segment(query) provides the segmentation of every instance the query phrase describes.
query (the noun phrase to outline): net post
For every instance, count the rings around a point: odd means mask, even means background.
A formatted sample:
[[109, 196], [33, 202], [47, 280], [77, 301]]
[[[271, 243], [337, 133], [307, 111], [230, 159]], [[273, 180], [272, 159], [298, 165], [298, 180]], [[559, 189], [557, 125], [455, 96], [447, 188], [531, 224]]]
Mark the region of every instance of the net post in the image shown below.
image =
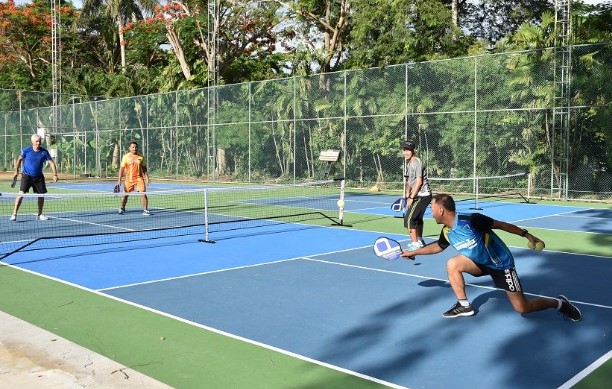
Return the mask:
[[[334, 182], [340, 181], [340, 191], [339, 198], [337, 203], [338, 207], [338, 221], [333, 221], [332, 225], [336, 226], [353, 227], [350, 225], [345, 225], [343, 222], [344, 213], [345, 189], [346, 182], [345, 177], [332, 178]], [[331, 171], [333, 164], [338, 162], [341, 154], [341, 150], [327, 149], [329, 150], [322, 150], [319, 155], [319, 160], [326, 163], [326, 168], [324, 174], [324, 178], [327, 179]]]
[[204, 239], [201, 239], [197, 240], [200, 242], [207, 243], [215, 243], [215, 241], [211, 241], [209, 238], [209, 217], [208, 196], [208, 189], [204, 189], [203, 193], [204, 197]]
[[527, 192], [525, 201], [526, 203], [530, 203], [531, 182], [532, 174], [529, 172], [527, 176]]
[[339, 199], [337, 204], [339, 209], [338, 210], [338, 222], [335, 222], [331, 224], [337, 226], [352, 227], [352, 225], [345, 225], [343, 222], [344, 211], [345, 191], [346, 180], [343, 176], [342, 178], [334, 179], [334, 181], [340, 181], [340, 190]]
[[530, 201], [531, 183], [531, 179], [532, 175], [531, 172], [527, 172], [522, 174], [523, 175], [527, 174], [527, 192], [525, 196], [520, 192], [517, 193], [519, 197], [523, 200], [522, 202], [526, 204], [534, 204], [534, 203]]
[[477, 210], [481, 210], [483, 209], [479, 207], [479, 186], [478, 177], [474, 177], [474, 183], [473, 185], [475, 198], [474, 203], [474, 207], [473, 207], [469, 209]]

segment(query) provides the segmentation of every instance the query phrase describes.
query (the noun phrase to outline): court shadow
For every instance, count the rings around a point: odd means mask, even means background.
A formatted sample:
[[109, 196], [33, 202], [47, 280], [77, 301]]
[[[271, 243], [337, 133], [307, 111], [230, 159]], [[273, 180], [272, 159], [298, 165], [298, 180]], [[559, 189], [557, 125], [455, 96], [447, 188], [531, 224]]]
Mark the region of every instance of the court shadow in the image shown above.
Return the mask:
[[494, 291], [487, 292], [479, 295], [474, 298], [471, 302], [477, 314], [479, 312], [479, 308], [486, 304], [491, 299], [495, 298], [499, 299], [501, 295], [502, 291], [498, 290], [492, 290]]
[[429, 279], [418, 283], [419, 286], [428, 287], [439, 287], [450, 288], [450, 284], [446, 281], [439, 280], [433, 279]]
[[[494, 290], [476, 296], [471, 302], [477, 315], [480, 307], [487, 303], [490, 299], [494, 298], [498, 298], [501, 296], [500, 293], [502, 291]], [[418, 284], [420, 286], [429, 288], [433, 287], [437, 287], [442, 288], [451, 289], [450, 283], [446, 281], [432, 279], [423, 281]]]

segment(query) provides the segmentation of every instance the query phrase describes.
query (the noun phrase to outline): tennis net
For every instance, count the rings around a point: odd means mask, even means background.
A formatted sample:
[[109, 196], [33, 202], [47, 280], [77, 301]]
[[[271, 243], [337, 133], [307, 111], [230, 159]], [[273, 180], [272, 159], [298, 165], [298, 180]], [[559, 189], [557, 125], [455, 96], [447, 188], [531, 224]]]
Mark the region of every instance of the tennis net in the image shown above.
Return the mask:
[[[189, 235], [196, 235], [200, 241], [211, 242], [215, 232], [258, 227], [281, 222], [314, 222], [325, 220], [341, 225], [341, 214], [338, 210], [337, 202], [340, 194], [338, 182], [331, 180], [295, 184], [269, 185], [250, 185], [238, 187], [210, 187], [198, 189], [147, 192], [150, 215], [144, 215], [141, 203], [143, 193], [130, 193], [128, 204], [124, 214], [118, 213], [121, 193], [48, 193], [44, 195], [4, 193], [0, 195], [0, 227], [3, 232], [0, 242], [0, 259], [19, 251], [61, 247], [103, 244], [137, 240]], [[44, 197], [44, 215], [49, 219], [44, 221], [38, 220], [38, 197]], [[22, 197], [22, 203], [15, 221], [9, 220], [17, 197]]]
[[461, 201], [473, 201], [473, 209], [479, 209], [479, 202], [486, 200], [489, 201], [497, 199], [517, 199], [525, 202], [529, 202], [529, 175], [525, 173], [517, 173], [508, 175], [494, 176], [487, 176], [460, 178], [449, 178], [433, 177], [429, 178], [434, 193], [448, 193], [458, 197], [456, 198]]

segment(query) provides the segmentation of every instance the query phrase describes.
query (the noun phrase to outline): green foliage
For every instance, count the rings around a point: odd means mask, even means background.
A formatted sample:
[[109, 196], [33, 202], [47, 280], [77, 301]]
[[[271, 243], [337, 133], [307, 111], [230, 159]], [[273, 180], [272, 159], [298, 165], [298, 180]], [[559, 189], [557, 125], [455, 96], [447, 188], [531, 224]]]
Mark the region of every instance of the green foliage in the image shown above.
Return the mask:
[[549, 0], [475, 0], [477, 1], [462, 2], [463, 6], [461, 10], [461, 26], [466, 30], [475, 38], [485, 41], [489, 45], [495, 45], [498, 41], [507, 36], [512, 34], [524, 23], [538, 25], [545, 11], [552, 12], [554, 3]]
[[595, 43], [612, 41], [612, 3], [608, 2], [597, 5], [587, 5], [575, 2], [572, 9], [574, 14], [573, 19], [574, 39], [575, 43]]
[[450, 9], [440, 1], [430, 1], [416, 0], [412, 1], [364, 0], [353, 1], [352, 29], [350, 34], [349, 59], [346, 66], [358, 67], [385, 66], [395, 64], [427, 60], [437, 58], [445, 58], [465, 54], [468, 46], [472, 43], [472, 39], [465, 36], [451, 24]]

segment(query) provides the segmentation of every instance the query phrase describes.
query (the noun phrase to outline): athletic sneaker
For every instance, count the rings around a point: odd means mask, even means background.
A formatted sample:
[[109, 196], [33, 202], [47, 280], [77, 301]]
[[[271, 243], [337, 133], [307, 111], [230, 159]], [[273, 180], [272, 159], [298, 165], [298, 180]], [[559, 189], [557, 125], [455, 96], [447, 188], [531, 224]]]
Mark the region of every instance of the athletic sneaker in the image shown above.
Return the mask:
[[9, 220], [12, 221], [16, 221], [16, 214], [12, 214]]
[[582, 317], [581, 313], [578, 308], [571, 303], [565, 296], [559, 295], [558, 297], [561, 301], [561, 306], [557, 313], [559, 313], [573, 321], [581, 321]]
[[118, 212], [119, 215], [123, 215], [125, 212], [126, 211], [122, 208], [120, 208], [120, 210]]
[[475, 314], [475, 312], [471, 304], [466, 307], [462, 306], [458, 301], [456, 304], [447, 311], [443, 313], [443, 317], [448, 318], [453, 318], [463, 316], [471, 316]]
[[149, 210], [145, 209], [142, 214], [145, 216], [149, 216], [150, 214]]
[[424, 245], [421, 241], [420, 241], [416, 241], [418, 242], [412, 242], [406, 246], [406, 250], [413, 251], [418, 249], [425, 246]]
[[48, 216], [47, 218], [44, 214], [40, 214], [39, 216], [38, 214], [38, 220], [40, 221], [44, 221], [48, 220]]
[[409, 242], [411, 243], [407, 245], [409, 246], [406, 246], [406, 250], [415, 251], [413, 250], [419, 249], [424, 246], [426, 246], [419, 240], [415, 242]]

